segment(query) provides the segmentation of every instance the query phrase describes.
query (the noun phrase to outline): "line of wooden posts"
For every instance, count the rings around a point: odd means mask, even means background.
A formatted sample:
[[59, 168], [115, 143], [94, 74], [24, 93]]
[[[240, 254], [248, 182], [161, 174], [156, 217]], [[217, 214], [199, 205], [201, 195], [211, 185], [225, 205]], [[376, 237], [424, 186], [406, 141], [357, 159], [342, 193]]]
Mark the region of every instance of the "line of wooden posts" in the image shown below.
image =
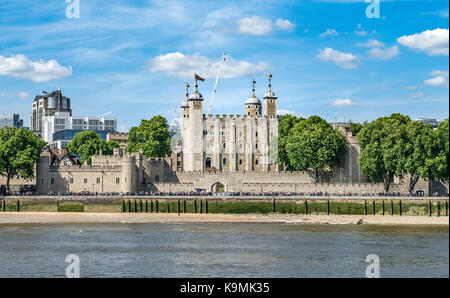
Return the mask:
[[[149, 200], [122, 200], [121, 205], [121, 212], [124, 213], [128, 212], [141, 213], [159, 213], [160, 211], [159, 200]], [[208, 213], [208, 199], [202, 199], [200, 200], [194, 199], [194, 213]], [[376, 214], [376, 201], [372, 199], [370, 211], [367, 200], [364, 200], [364, 215], [369, 215], [369, 212], [374, 215]], [[182, 200], [177, 200], [177, 213], [187, 213], [187, 199]], [[20, 200], [16, 200], [15, 212], [20, 212], [22, 204]], [[6, 200], [4, 198], [1, 202], [0, 210], [6, 213]], [[428, 215], [432, 217], [432, 201], [428, 199]], [[394, 216], [394, 200], [390, 199], [390, 214]], [[441, 216], [441, 203], [438, 199], [437, 204], [437, 217]], [[272, 200], [272, 212], [277, 212], [276, 200], [274, 197]], [[399, 215], [403, 215], [403, 207], [402, 200], [399, 200]], [[385, 200], [382, 200], [382, 215], [385, 215], [386, 211], [386, 204]], [[304, 199], [305, 210], [305, 214], [309, 214], [308, 204], [308, 200]], [[449, 207], [447, 201], [445, 201], [445, 216], [448, 216], [448, 211]], [[327, 214], [330, 215], [330, 200], [327, 200]], [[168, 199], [167, 208], [167, 213], [171, 213], [170, 206], [170, 202]], [[57, 200], [56, 205], [59, 211], [59, 203]], [[133, 212], [132, 209], [132, 201], [134, 205]], [[126, 201], [128, 202], [128, 209], [127, 206]]]
[[[121, 209], [122, 213], [130, 212], [139, 213], [158, 213], [160, 212], [158, 200], [150, 200], [150, 205], [147, 200], [134, 200], [134, 205], [133, 212], [131, 208], [133, 200], [127, 200], [128, 204], [128, 208], [125, 200], [122, 200]], [[208, 200], [206, 199], [198, 200], [194, 199], [194, 213], [203, 213], [203, 205], [205, 206], [204, 213], [208, 214]], [[184, 198], [182, 205], [183, 209], [181, 209], [181, 201], [177, 199], [177, 209], [176, 213], [187, 213], [187, 202]], [[369, 208], [367, 200], [364, 200], [364, 215], [369, 215]], [[432, 201], [428, 199], [428, 215], [432, 217]], [[376, 201], [372, 199], [372, 210], [370, 210], [373, 215], [376, 215]], [[390, 199], [390, 214], [394, 216], [394, 200]], [[441, 217], [441, 202], [437, 200], [437, 216]], [[399, 201], [399, 215], [403, 216], [403, 204], [401, 198]], [[308, 201], [306, 198], [304, 201], [305, 211], [305, 215], [309, 214]], [[382, 200], [382, 215], [386, 215], [386, 204], [385, 200]], [[276, 213], [276, 199], [272, 198], [272, 212]], [[445, 216], [448, 216], [448, 211], [449, 207], [447, 201], [445, 201]], [[327, 200], [327, 214], [330, 215], [330, 200]], [[170, 201], [167, 201], [167, 213], [171, 213], [170, 206]]]
[[[158, 200], [152, 201], [144, 200], [122, 200], [121, 207], [121, 212], [124, 213], [128, 212], [129, 213], [160, 213], [160, 203]], [[203, 213], [208, 214], [208, 200], [194, 200], [194, 213], [198, 213], [202, 214]], [[187, 213], [187, 202], [185, 198], [181, 204], [181, 200], [177, 200], [177, 213]], [[166, 201], [167, 203], [167, 213], [171, 213], [170, 205], [170, 201]], [[132, 203], [134, 204], [134, 208], [132, 208]]]

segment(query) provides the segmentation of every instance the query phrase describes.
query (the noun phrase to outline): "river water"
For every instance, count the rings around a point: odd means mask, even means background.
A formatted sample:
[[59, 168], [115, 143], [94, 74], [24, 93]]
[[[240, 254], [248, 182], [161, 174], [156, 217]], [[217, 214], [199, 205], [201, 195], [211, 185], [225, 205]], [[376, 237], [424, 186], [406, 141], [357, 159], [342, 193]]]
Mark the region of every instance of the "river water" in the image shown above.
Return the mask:
[[449, 277], [449, 228], [441, 226], [389, 226], [245, 224], [97, 224], [77, 225], [0, 225], [0, 277], [64, 277], [67, 265], [65, 261], [68, 254], [76, 254], [80, 259], [80, 277], [364, 277], [369, 263], [365, 262], [367, 254], [376, 254], [380, 259], [380, 277]]

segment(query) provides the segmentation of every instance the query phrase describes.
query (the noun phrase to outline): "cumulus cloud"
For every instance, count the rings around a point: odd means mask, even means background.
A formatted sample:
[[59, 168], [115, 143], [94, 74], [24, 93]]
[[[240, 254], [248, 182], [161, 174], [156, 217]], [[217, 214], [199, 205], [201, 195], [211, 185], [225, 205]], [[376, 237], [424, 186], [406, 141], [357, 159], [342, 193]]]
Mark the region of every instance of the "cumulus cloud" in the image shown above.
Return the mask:
[[413, 99], [417, 99], [422, 98], [424, 97], [424, 93], [420, 91], [418, 92], [410, 93], [409, 96], [410, 97]]
[[427, 85], [436, 87], [449, 88], [449, 72], [447, 71], [443, 71], [437, 70], [430, 73], [428, 74], [431, 76], [433, 76], [433, 78], [426, 80], [424, 83]]
[[398, 47], [397, 45], [391, 46], [393, 47], [382, 49], [384, 48], [374, 48], [370, 49], [367, 53], [368, 53], [370, 57], [381, 60], [387, 60], [392, 58], [398, 55], [399, 52]]
[[361, 24], [358, 24], [357, 26], [358, 28], [359, 29], [354, 31], [355, 35], [360, 36], [367, 36], [368, 32], [367, 31], [363, 29]]
[[280, 29], [282, 30], [286, 30], [288, 31], [293, 29], [294, 27], [295, 29], [295, 24], [294, 24], [290, 21], [286, 19], [282, 19], [280, 18], [276, 20], [275, 25], [276, 26]]
[[384, 46], [384, 43], [380, 41], [376, 40], [368, 40], [367, 42], [363, 43], [357, 43], [356, 45], [359, 47], [375, 48], [379, 48]]
[[442, 55], [449, 55], [449, 29], [442, 29], [438, 28], [433, 30], [428, 30], [418, 33], [412, 35], [408, 35], [402, 36], [397, 39], [397, 42], [402, 45], [412, 49], [422, 51], [426, 53], [431, 56]]
[[280, 109], [277, 110], [277, 115], [291, 115], [297, 117], [304, 117], [304, 115], [300, 113], [290, 110]]
[[1, 93], [0, 91], [0, 98], [15, 99], [17, 98], [22, 99], [27, 99], [29, 96], [29, 94], [25, 92], [9, 93]]
[[51, 60], [47, 61], [41, 60], [34, 62], [30, 60], [24, 55], [19, 54], [17, 55], [12, 55], [10, 58], [0, 55], [0, 75], [10, 76], [16, 78], [29, 79], [35, 82], [45, 82], [58, 79], [62, 79], [72, 74], [72, 67], [66, 67], [60, 66], [56, 60]]
[[345, 107], [354, 107], [359, 106], [359, 104], [355, 102], [350, 99], [337, 99], [332, 102], [331, 103], [332, 106]]
[[327, 29], [326, 31], [320, 34], [320, 37], [325, 38], [323, 37], [332, 36], [337, 36], [340, 34], [334, 29]]
[[[149, 62], [150, 65], [149, 72], [162, 72], [168, 75], [183, 78], [192, 78], [194, 73], [196, 73], [206, 78], [216, 78], [220, 61], [213, 60], [207, 57], [198, 54], [190, 55], [185, 55], [176, 51], [175, 53], [169, 53], [152, 58]], [[255, 63], [234, 59], [228, 56], [226, 62], [222, 65], [221, 72], [221, 77], [226, 78], [236, 78], [261, 73], [265, 71], [269, 68], [269, 64], [263, 62]]]
[[245, 17], [237, 20], [238, 27], [238, 31], [241, 33], [253, 35], [265, 35], [270, 33], [273, 31], [272, 22], [271, 20], [267, 19], [257, 16], [252, 16], [248, 17]]
[[359, 63], [359, 59], [354, 55], [350, 53], [345, 53], [337, 51], [331, 48], [326, 48], [322, 50], [319, 50], [319, 54], [317, 56], [320, 60], [334, 63], [334, 64], [339, 66], [345, 69], [353, 69], [357, 68]]

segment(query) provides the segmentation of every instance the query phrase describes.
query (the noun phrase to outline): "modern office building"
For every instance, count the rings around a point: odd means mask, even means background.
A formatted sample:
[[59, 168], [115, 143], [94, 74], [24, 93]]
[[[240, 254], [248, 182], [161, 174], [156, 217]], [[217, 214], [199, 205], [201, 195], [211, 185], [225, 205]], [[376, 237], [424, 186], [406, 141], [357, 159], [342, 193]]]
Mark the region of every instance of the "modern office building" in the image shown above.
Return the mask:
[[57, 113], [57, 115], [51, 116], [44, 116], [42, 120], [42, 138], [49, 143], [51, 149], [56, 149], [54, 148], [60, 149], [66, 146], [73, 138], [78, 133], [84, 131], [93, 131], [100, 135], [101, 138], [106, 141], [108, 132], [116, 132], [117, 122], [115, 118], [95, 117], [72, 117], [65, 113]]
[[0, 117], [0, 128], [9, 127], [14, 127], [18, 128], [23, 127], [23, 120], [21, 119], [19, 114], [1, 114]]
[[433, 128], [437, 128], [439, 124], [439, 121], [437, 119], [431, 118], [429, 118], [419, 117], [415, 119], [415, 121], [422, 122], [424, 124], [430, 124]]
[[72, 112], [70, 104], [70, 98], [63, 96], [60, 89], [57, 90], [50, 93], [43, 91], [45, 94], [36, 96], [32, 104], [32, 112], [30, 115], [30, 129], [38, 135], [42, 137], [43, 122], [43, 118], [47, 116], [62, 115], [72, 116]]

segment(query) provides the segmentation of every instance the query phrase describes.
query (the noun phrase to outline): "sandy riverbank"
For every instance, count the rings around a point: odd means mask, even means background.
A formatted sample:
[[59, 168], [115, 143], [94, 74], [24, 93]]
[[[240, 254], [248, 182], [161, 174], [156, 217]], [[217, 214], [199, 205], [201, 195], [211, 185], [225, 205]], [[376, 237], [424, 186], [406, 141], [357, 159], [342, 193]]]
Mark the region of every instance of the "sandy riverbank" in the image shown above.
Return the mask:
[[245, 214], [241, 215], [235, 214], [166, 214], [162, 213], [154, 214], [104, 213], [55, 213], [33, 212], [20, 213], [10, 212], [0, 213], [0, 224], [64, 224], [77, 223], [81, 224], [88, 223], [268, 223], [291, 224], [356, 224], [362, 220], [362, 224], [373, 224], [380, 225], [384, 224], [427, 225], [449, 225], [449, 217], [410, 216], [382, 216], [378, 215], [374, 216], [348, 215], [301, 215], [279, 214], [260, 215], [258, 214]]

